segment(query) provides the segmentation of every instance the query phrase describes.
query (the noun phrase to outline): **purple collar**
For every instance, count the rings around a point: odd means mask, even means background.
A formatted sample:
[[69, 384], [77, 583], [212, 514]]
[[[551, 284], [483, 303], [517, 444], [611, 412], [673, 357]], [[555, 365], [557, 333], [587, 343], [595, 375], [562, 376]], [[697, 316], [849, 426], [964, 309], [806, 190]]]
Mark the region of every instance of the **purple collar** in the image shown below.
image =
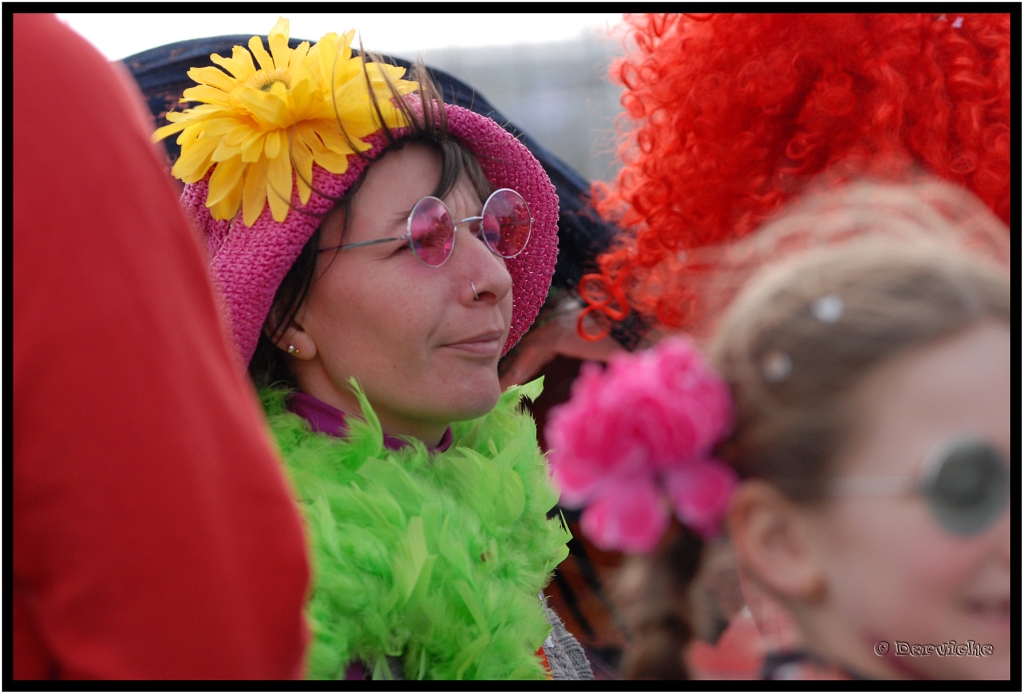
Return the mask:
[[[347, 434], [346, 416], [342, 411], [310, 395], [296, 391], [289, 398], [286, 406], [287, 410], [305, 419], [310, 425], [313, 432], [325, 433], [335, 437], [343, 437]], [[400, 438], [385, 434], [383, 440], [384, 446], [390, 450], [398, 450], [407, 446], [408, 442]], [[447, 450], [452, 442], [452, 430], [449, 426], [444, 433], [437, 447], [428, 448], [429, 452], [442, 452]]]

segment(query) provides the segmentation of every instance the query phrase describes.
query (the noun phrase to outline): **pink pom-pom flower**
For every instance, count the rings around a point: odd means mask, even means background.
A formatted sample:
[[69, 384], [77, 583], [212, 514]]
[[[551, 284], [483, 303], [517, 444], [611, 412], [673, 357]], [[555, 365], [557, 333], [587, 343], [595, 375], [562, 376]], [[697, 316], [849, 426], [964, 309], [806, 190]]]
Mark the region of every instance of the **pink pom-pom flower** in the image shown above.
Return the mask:
[[732, 467], [710, 456], [713, 446], [730, 431], [733, 410], [727, 384], [710, 369], [692, 343], [684, 338], [672, 338], [645, 352], [620, 354], [612, 358], [604, 372], [596, 363], [585, 364], [573, 386], [571, 400], [552, 411], [546, 434], [553, 477], [562, 490], [561, 502], [570, 507], [587, 506], [580, 520], [583, 531], [599, 548], [638, 552], [652, 551], [668, 524], [670, 513], [706, 539], [717, 535], [738, 478]]
[[648, 476], [640, 476], [635, 479], [623, 480], [620, 485], [603, 489], [601, 494], [592, 499], [580, 519], [582, 531], [602, 549], [617, 549], [629, 552], [645, 552], [654, 547], [668, 526], [670, 512], [664, 496]]

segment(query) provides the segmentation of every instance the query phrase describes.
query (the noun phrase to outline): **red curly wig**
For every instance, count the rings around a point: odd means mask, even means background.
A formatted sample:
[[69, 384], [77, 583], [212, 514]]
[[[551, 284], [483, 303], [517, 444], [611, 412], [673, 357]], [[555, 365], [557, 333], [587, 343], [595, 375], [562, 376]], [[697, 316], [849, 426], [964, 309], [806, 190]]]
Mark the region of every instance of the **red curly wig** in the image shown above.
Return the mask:
[[678, 277], [707, 270], [687, 264], [688, 249], [728, 243], [747, 235], [821, 173], [835, 182], [862, 175], [895, 180], [913, 170], [928, 172], [972, 191], [1007, 225], [1010, 217], [1010, 14], [715, 14], [627, 16], [637, 49], [611, 66], [612, 77], [625, 86], [619, 128], [624, 138], [619, 150], [624, 166], [613, 184], [594, 184], [594, 199], [602, 215], [630, 231], [615, 248], [598, 258], [599, 273], [584, 276], [579, 289], [589, 305], [586, 311], [621, 321], [633, 307], [670, 328], [690, 329], [701, 319], [696, 287]]

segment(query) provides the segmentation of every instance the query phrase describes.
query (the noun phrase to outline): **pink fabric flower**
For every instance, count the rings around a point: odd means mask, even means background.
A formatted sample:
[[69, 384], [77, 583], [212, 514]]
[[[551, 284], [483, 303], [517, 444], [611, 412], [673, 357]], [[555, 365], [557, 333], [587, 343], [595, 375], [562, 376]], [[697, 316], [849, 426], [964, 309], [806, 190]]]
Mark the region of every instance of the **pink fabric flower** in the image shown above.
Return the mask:
[[663, 495], [648, 476], [643, 476], [634, 480], [624, 480], [618, 485], [606, 488], [604, 493], [590, 503], [582, 514], [580, 521], [582, 530], [600, 549], [642, 553], [652, 551], [668, 525], [670, 514]]
[[732, 467], [714, 458], [709, 458], [669, 471], [665, 477], [665, 487], [677, 517], [685, 525], [693, 529], [706, 540], [718, 535], [722, 520], [727, 512], [733, 491], [738, 481], [738, 476]]
[[618, 415], [621, 404], [610, 389], [605, 387], [605, 378], [599, 365], [589, 363], [584, 365], [572, 389], [572, 399], [552, 413], [552, 423], [547, 430], [547, 439], [553, 456], [552, 470], [555, 481], [561, 488], [564, 502], [571, 506], [581, 506], [608, 478], [639, 473], [644, 469], [647, 453], [644, 442], [626, 431], [632, 425]]
[[[583, 531], [600, 546], [642, 551], [639, 547], [653, 548], [667, 524], [666, 496], [672, 499], [679, 519], [705, 535], [716, 532], [736, 478], [722, 462], [707, 460], [715, 443], [728, 433], [733, 414], [727, 385], [708, 367], [692, 343], [683, 338], [673, 338], [646, 352], [616, 355], [603, 372], [597, 364], [585, 364], [573, 387], [571, 400], [553, 411], [546, 432], [553, 478], [562, 490], [562, 503], [571, 507], [589, 505], [583, 517]], [[670, 492], [658, 485], [673, 480]], [[640, 498], [650, 505], [646, 510], [640, 508]]]

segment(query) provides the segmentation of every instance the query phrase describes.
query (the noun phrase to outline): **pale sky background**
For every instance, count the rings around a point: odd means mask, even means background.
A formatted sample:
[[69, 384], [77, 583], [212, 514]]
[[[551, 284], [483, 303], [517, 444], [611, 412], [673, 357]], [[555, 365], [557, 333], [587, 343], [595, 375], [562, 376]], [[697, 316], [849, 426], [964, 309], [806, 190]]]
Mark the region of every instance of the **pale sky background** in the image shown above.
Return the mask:
[[[474, 47], [564, 41], [587, 35], [604, 35], [622, 23], [622, 14], [594, 13], [534, 14], [526, 13], [474, 13], [442, 14], [412, 13], [293, 13], [284, 15], [290, 20], [290, 36], [315, 41], [328, 32], [342, 32], [356, 27], [366, 49], [414, 60], [418, 52], [449, 47]], [[154, 47], [187, 39], [234, 34], [266, 35], [279, 18], [279, 13], [143, 14], [116, 13], [96, 14], [60, 13], [59, 17], [98, 48], [108, 59], [117, 60]]]

